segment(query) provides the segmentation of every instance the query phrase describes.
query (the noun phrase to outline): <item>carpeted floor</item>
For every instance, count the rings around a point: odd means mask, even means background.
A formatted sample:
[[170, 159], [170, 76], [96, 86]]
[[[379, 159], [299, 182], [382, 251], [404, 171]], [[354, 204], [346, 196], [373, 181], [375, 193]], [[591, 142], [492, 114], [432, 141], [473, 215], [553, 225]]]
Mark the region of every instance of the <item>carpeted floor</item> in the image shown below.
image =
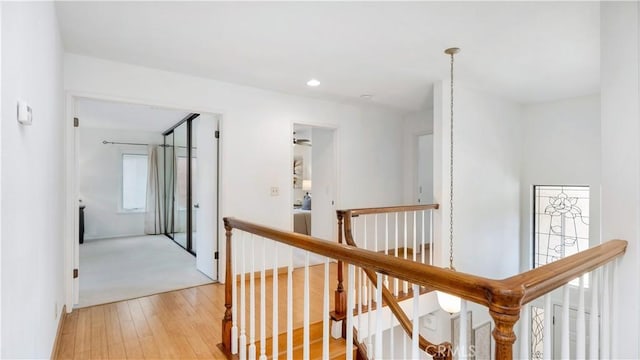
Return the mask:
[[92, 240], [87, 240], [80, 247], [80, 297], [78, 307], [83, 307], [128, 299], [210, 283], [212, 280], [197, 270], [195, 257], [188, 253], [164, 235], [152, 235], [146, 236]]

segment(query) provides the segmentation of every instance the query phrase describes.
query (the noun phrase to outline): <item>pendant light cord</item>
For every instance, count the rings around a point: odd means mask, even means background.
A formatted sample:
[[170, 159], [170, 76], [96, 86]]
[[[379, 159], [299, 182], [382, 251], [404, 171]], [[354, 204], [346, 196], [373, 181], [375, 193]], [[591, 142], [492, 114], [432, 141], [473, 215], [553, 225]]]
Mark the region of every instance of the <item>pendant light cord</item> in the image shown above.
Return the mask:
[[450, 65], [450, 200], [450, 212], [449, 217], [450, 217], [449, 240], [450, 244], [449, 255], [449, 265], [450, 269], [454, 270], [453, 261], [453, 217], [454, 211], [453, 207], [454, 185], [454, 132], [453, 134], [454, 126], [454, 51], [449, 54], [451, 58]]

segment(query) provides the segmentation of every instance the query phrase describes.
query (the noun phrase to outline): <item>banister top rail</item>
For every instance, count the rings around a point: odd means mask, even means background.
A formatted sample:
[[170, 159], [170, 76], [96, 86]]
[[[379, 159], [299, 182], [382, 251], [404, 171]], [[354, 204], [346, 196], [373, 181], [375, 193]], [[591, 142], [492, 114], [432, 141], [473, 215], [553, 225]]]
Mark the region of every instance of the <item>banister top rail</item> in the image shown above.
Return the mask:
[[625, 253], [627, 245], [627, 241], [617, 239], [608, 241], [604, 243], [559, 260], [503, 280], [501, 282], [505, 288], [514, 288], [521, 285], [524, 288], [525, 294], [522, 300], [523, 305], [541, 296], [558, 288], [572, 280], [605, 264]]
[[390, 213], [397, 212], [420, 211], [422, 210], [437, 209], [439, 208], [439, 204], [426, 204], [424, 205], [410, 205], [398, 206], [378, 207], [368, 208], [346, 209], [336, 211], [340, 214], [344, 214], [349, 213], [353, 216], [372, 214]]
[[557, 261], [503, 280], [496, 280], [419, 263], [304, 235], [280, 230], [232, 218], [224, 218], [225, 230], [230, 231], [234, 228], [318, 254], [346, 262], [361, 267], [369, 269], [436, 290], [443, 291], [467, 300], [495, 309], [509, 312], [518, 311], [521, 305], [557, 288], [573, 279], [610, 261], [625, 252], [628, 243], [623, 240], [613, 240]]

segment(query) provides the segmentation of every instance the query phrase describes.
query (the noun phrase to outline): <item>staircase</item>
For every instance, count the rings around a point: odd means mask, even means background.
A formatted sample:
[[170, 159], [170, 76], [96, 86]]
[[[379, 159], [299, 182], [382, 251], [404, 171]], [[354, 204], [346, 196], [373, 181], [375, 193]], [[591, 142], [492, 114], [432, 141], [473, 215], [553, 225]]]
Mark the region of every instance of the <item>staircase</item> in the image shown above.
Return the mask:
[[[312, 359], [420, 358], [427, 354], [436, 360], [451, 359], [455, 353], [461, 358], [472, 356], [510, 360], [517, 354], [522, 358], [532, 358], [533, 344], [542, 344], [534, 352], [552, 358], [551, 316], [544, 316], [544, 325], [531, 329], [533, 313], [551, 314], [555, 289], [562, 292], [562, 358], [571, 358], [572, 347], [569, 326], [572, 286], [570, 281], [579, 279], [575, 353], [577, 358], [585, 358], [587, 347], [591, 358], [611, 358], [611, 320], [616, 268], [627, 247], [627, 241], [612, 240], [557, 261], [504, 279], [491, 279], [432, 266], [433, 261], [431, 228], [432, 216], [425, 213], [425, 205], [402, 207], [376, 208], [339, 211], [339, 243], [311, 237], [231, 218], [225, 218], [226, 242], [225, 293], [221, 348], [229, 358], [264, 360], [269, 358]], [[451, 337], [455, 343], [432, 344], [420, 334], [420, 317], [435, 310], [422, 307], [424, 298], [430, 308], [435, 303], [420, 294], [432, 289], [461, 298], [458, 324], [467, 324], [468, 303], [475, 303], [480, 312], [488, 310], [489, 321], [478, 326], [469, 322], [473, 329], [460, 325]], [[310, 277], [310, 254], [325, 257], [320, 276]], [[329, 321], [340, 317], [343, 340], [329, 337]], [[601, 316], [602, 322], [589, 322], [589, 334], [587, 338], [585, 315], [588, 297], [591, 317]], [[337, 271], [337, 287], [330, 297], [330, 269], [332, 265]], [[521, 328], [519, 349], [514, 347], [516, 325]], [[468, 335], [484, 331], [479, 343], [477, 337], [471, 342]], [[268, 289], [265, 271], [270, 271], [273, 277]], [[294, 272], [294, 260], [306, 264]], [[279, 278], [278, 271], [283, 266], [288, 274]], [[593, 281], [586, 290], [586, 276]], [[545, 334], [535, 333], [540, 327]], [[539, 343], [540, 334], [546, 340]], [[433, 210], [438, 205], [428, 205]]]

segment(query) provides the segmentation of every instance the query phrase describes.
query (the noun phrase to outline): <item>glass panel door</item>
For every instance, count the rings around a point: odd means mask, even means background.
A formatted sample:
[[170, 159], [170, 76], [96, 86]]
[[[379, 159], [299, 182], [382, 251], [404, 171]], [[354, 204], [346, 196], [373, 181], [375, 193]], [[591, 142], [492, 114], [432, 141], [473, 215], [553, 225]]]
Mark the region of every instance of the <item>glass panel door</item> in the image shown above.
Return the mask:
[[188, 180], [189, 176], [188, 171], [187, 130], [188, 122], [185, 122], [173, 130], [174, 138], [174, 147], [176, 166], [175, 190], [174, 203], [174, 216], [175, 220], [173, 230], [173, 239], [181, 246], [191, 252], [187, 231], [188, 232], [189, 209], [188, 204]]
[[164, 195], [165, 202], [164, 211], [165, 227], [164, 231], [165, 235], [173, 239], [174, 217], [175, 180], [176, 176], [175, 165], [174, 134], [172, 131], [164, 136], [164, 174], [165, 182], [164, 180], [165, 196]]

